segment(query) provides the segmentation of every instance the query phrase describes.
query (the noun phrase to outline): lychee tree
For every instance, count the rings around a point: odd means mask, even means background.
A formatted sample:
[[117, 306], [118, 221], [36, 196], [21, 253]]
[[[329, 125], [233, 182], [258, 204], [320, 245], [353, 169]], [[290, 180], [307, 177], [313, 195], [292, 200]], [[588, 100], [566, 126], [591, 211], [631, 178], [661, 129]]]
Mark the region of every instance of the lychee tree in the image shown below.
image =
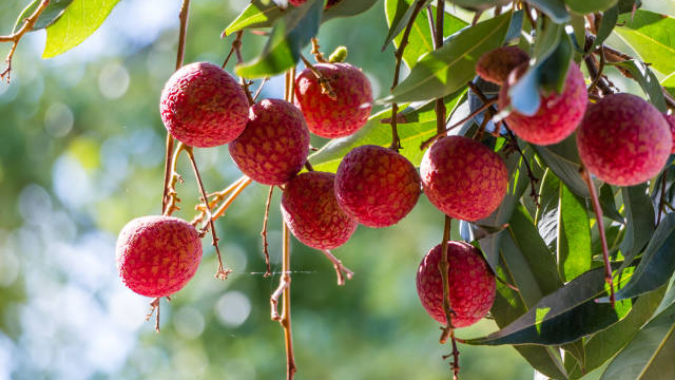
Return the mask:
[[[158, 112], [167, 130], [164, 183], [159, 215], [134, 218], [119, 234], [116, 256], [121, 280], [134, 292], [152, 298], [158, 332], [160, 299], [174, 295], [192, 278], [201, 261], [203, 236], [210, 235], [219, 263], [215, 277], [225, 281], [231, 271], [219, 249], [215, 223], [253, 182], [269, 187], [262, 233], [262, 251], [267, 259], [266, 275], [270, 274], [267, 222], [270, 211], [283, 216], [282, 277], [270, 297], [272, 319], [279, 321], [284, 331], [287, 379], [303, 366], [295, 361], [292, 341], [290, 236], [322, 253], [335, 268], [339, 286], [355, 275], [331, 252], [347, 242], [360, 224], [374, 229], [407, 223], [405, 218], [423, 196], [435, 206], [443, 232], [418, 267], [416, 288], [423, 308], [430, 314], [429, 328], [441, 323], [440, 343], [450, 342], [450, 376], [460, 377], [460, 345], [512, 345], [540, 375], [553, 379], [675, 379], [671, 357], [675, 354], [675, 291], [672, 286], [675, 270], [675, 122], [675, 52], [673, 3], [655, 0], [526, 0], [360, 0], [252, 1], [223, 29], [232, 46], [222, 62], [184, 62], [191, 0], [183, 0], [179, 16], [180, 30], [175, 72], [163, 90]], [[24, 10], [10, 34], [0, 38], [11, 45], [1, 77], [9, 82], [15, 50], [26, 33], [46, 28], [45, 59], [67, 52], [96, 30], [119, 1], [79, 1], [35, 0]], [[375, 6], [384, 7], [388, 37], [375, 50], [395, 45], [394, 55], [382, 54], [382, 66], [394, 72], [389, 95], [375, 100], [371, 84], [355, 59], [348, 62], [348, 45], [324, 56], [316, 35], [324, 23], [357, 16]], [[227, 143], [233, 163], [244, 175], [232, 184], [204, 184], [193, 151], [223, 145]], [[180, 207], [178, 161], [184, 152], [190, 162], [201, 196], [193, 220], [186, 221], [171, 216]], [[486, 317], [494, 319], [499, 329], [484, 337], [465, 337], [460, 329]], [[260, 99], [261, 88], [276, 75], [285, 79], [285, 99]], [[241, 46], [253, 38], [266, 38], [266, 45], [256, 56], [244, 57]], [[283, 192], [278, 208], [271, 205], [275, 188]], [[233, 56], [237, 63], [233, 74], [223, 70]], [[454, 227], [463, 241], [449, 240]], [[205, 187], [224, 188], [210, 194]]]

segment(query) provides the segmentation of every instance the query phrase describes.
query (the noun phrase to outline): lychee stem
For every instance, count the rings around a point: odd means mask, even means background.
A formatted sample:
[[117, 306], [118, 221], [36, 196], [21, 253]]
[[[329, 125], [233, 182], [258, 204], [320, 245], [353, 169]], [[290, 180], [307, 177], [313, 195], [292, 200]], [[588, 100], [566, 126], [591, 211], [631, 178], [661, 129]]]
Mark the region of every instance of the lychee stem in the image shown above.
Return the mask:
[[661, 180], [661, 195], [658, 209], [657, 224], [657, 225], [660, 224], [665, 206], [666, 200], [666, 195], [665, 197], [667, 182], [667, 177], [668, 171], [664, 170]]
[[266, 271], [264, 275], [265, 279], [271, 275], [270, 258], [268, 249], [269, 243], [268, 244], [267, 229], [269, 216], [269, 212], [272, 198], [273, 194], [274, 186], [270, 186], [269, 192], [267, 198], [262, 230], [261, 234], [263, 245], [263, 253], [265, 258], [266, 266]]
[[601, 243], [603, 254], [603, 258], [605, 269], [605, 279], [609, 287], [610, 295], [610, 301], [612, 308], [615, 308], [615, 297], [613, 283], [613, 278], [611, 265], [609, 257], [608, 247], [604, 228], [603, 215], [596, 190], [592, 180], [586, 168], [582, 165], [580, 169], [580, 173], [587, 185], [589, 190], [597, 222]]
[[337, 95], [329, 84], [329, 80], [322, 75], [303, 55], [299, 55], [301, 59], [307, 68], [311, 70], [314, 75], [315, 75], [322, 90], [322, 94], [327, 95], [330, 99], [335, 100], [337, 99]]
[[353, 278], [354, 272], [349, 269], [336, 257], [328, 250], [322, 250], [326, 257], [330, 260], [334, 267], [337, 275], [337, 282], [338, 286], [345, 285], [345, 275], [346, 279], [350, 280]]
[[322, 63], [328, 62], [327, 61], [322, 53], [321, 54], [320, 48], [319, 41], [318, 43], [318, 38], [314, 37], [311, 39], [312, 49], [310, 53], [310, 54], [314, 55], [316, 61]]
[[442, 332], [441, 336], [439, 340], [440, 344], [445, 344], [448, 338], [452, 333], [453, 329], [451, 316], [455, 313], [452, 309], [449, 292], [449, 286], [448, 273], [450, 266], [447, 256], [448, 242], [450, 237], [451, 223], [452, 220], [449, 216], [445, 215], [444, 233], [441, 245], [441, 258], [438, 265], [438, 269], [440, 272], [442, 280], [443, 292], [443, 308], [446, 320], [446, 326], [441, 328]]
[[159, 297], [152, 300], [150, 304], [150, 310], [146, 316], [145, 321], [149, 321], [155, 311], [156, 311], [155, 318], [155, 329], [156, 333], [160, 333], [160, 299]]
[[167, 202], [162, 215], [169, 216], [175, 211], [180, 210], [177, 204], [181, 200], [177, 196], [177, 192], [175, 187], [178, 181], [183, 182], [180, 174], [176, 171], [177, 163], [180, 153], [184, 150], [185, 146], [180, 141], [171, 157], [168, 173], [170, 173], [169, 177], [169, 181], [165, 188], [167, 198]]
[[[480, 107], [475, 111], [461, 120], [454, 124], [446, 128], [444, 126], [444, 119], [440, 119], [443, 124], [440, 130], [437, 130], [437, 134], [428, 139], [421, 144], [420, 149], [423, 150], [430, 146], [433, 142], [446, 135], [448, 132], [470, 120], [479, 114], [484, 111], [497, 102], [497, 98], [492, 98], [494, 99], [489, 99]], [[442, 98], [441, 101], [442, 104]]]
[[[228, 187], [218, 192], [208, 194], [208, 197], [213, 199], [209, 201], [209, 207], [212, 209], [220, 202], [224, 200], [226, 196], [230, 194], [238, 188], [241, 184], [243, 182], [249, 178], [246, 176], [242, 176]], [[206, 204], [198, 204], [194, 209], [201, 212], [189, 223], [196, 227], [200, 223], [201, 223], [206, 215]]]
[[215, 227], [213, 216], [211, 212], [211, 208], [208, 201], [208, 195], [204, 187], [202, 179], [195, 159], [192, 147], [185, 145], [184, 149], [188, 155], [200, 191], [202, 195], [202, 198], [204, 203], [212, 238], [212, 246], [214, 247], [217, 254], [218, 266], [215, 278], [222, 280], [225, 280], [232, 271], [232, 270], [224, 266], [221, 253], [218, 244], [218, 239]]
[[234, 201], [252, 181], [249, 177], [242, 177], [244, 178], [235, 189], [232, 193], [226, 200], [213, 214], [213, 220], [217, 220], [219, 217], [223, 216], [225, 212], [231, 205]]
[[7, 83], [10, 83], [12, 66], [12, 59], [14, 54], [23, 35], [32, 30], [39, 17], [46, 8], [50, 4], [50, 0], [42, 0], [33, 13], [27, 18], [23, 20], [23, 24], [18, 31], [10, 35], [4, 36], [0, 36], [0, 42], [12, 42], [12, 46], [5, 60], [7, 66], [6, 69], [0, 72], [0, 82], [7, 76]]

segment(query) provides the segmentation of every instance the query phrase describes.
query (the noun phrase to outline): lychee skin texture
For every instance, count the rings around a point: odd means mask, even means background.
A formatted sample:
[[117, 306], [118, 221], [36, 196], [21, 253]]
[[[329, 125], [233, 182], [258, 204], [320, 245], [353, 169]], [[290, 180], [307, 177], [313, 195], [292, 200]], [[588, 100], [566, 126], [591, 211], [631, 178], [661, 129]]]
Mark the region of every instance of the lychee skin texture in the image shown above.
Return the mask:
[[[588, 95], [583, 75], [578, 66], [573, 61], [568, 69], [568, 73], [562, 94], [552, 93], [546, 96], [540, 95], [541, 104], [537, 113], [532, 116], [523, 115], [514, 110], [505, 120], [510, 129], [519, 137], [528, 142], [540, 145], [548, 145], [560, 142], [572, 134], [583, 118], [588, 102]], [[499, 110], [505, 110], [510, 104], [508, 93], [509, 89], [515, 84], [517, 79], [525, 72], [526, 66], [522, 64], [510, 74], [509, 78], [504, 84], [499, 95]]]
[[577, 144], [581, 160], [590, 172], [606, 183], [619, 186], [630, 186], [645, 182], [659, 173], [664, 166], [672, 149], [673, 137], [668, 123], [657, 109], [638, 96], [623, 93], [606, 96], [596, 103], [590, 106], [577, 134]]
[[501, 157], [477, 141], [461, 136], [449, 136], [441, 139], [434, 143], [424, 155], [420, 169], [424, 191], [431, 203], [444, 213], [453, 218], [468, 221], [476, 221], [490, 215], [501, 203], [507, 191], [508, 183], [508, 171]]
[[390, 149], [372, 145], [366, 145], [354, 149], [345, 156], [337, 170], [335, 182], [335, 193], [339, 206], [350, 216], [360, 223], [369, 227], [387, 227], [395, 224], [408, 214], [415, 207], [421, 192], [421, 186], [420, 177], [415, 168], [405, 157]]
[[[450, 305], [455, 314], [451, 314], [452, 323], [453, 327], [464, 327], [472, 325], [484, 317], [491, 308], [495, 298], [496, 284], [495, 277], [489, 269], [479, 250], [470, 244], [463, 242], [448, 241], [447, 246], [447, 256], [449, 264], [448, 277]], [[422, 304], [430, 316], [442, 324], [446, 324], [446, 320], [443, 305], [443, 289], [442, 278], [439, 268], [442, 252], [442, 248], [440, 244], [429, 251], [420, 264], [417, 274], [417, 291]]]
[[673, 144], [671, 151], [672, 154], [675, 154], [675, 116], [671, 115], [668, 115], [664, 114], [664, 116], [669, 125], [672, 134]]
[[360, 69], [345, 63], [322, 63], [313, 65], [329, 83], [337, 98], [332, 100], [328, 94], [323, 94], [321, 86], [315, 74], [307, 68], [296, 78], [295, 93], [295, 104], [302, 110], [310, 131], [316, 135], [327, 138], [334, 138], [352, 135], [365, 125], [370, 114], [372, 106], [372, 91], [370, 82]]
[[133, 219], [123, 228], [118, 237], [116, 248], [117, 265], [120, 276], [127, 287], [138, 294], [152, 298], [169, 296], [183, 288], [194, 275], [202, 259], [202, 246], [199, 234], [193, 226], [178, 218], [163, 216], [147, 216]]
[[287, 183], [281, 202], [281, 209], [284, 219], [290, 230], [298, 240], [310, 247], [318, 249], [331, 249], [336, 248], [346, 243], [357, 228], [358, 223], [347, 215], [339, 206], [335, 197], [334, 190], [335, 174], [315, 171], [302, 173]]
[[299, 6], [305, 3], [308, 0], [289, 0], [289, 3], [294, 6]]
[[229, 143], [243, 132], [247, 121], [249, 104], [248, 100], [242, 88], [233, 77], [216, 65], [204, 62], [199, 62], [186, 65], [174, 73], [166, 83], [161, 95], [160, 104], [160, 111], [162, 120], [166, 128], [173, 137], [187, 145], [202, 148], [218, 146]]
[[498, 85], [502, 85], [506, 80], [510, 72], [521, 64], [528, 62], [529, 56], [525, 51], [515, 46], [508, 46], [499, 48], [489, 51], [480, 57], [476, 65], [476, 73], [483, 79]]
[[257, 182], [268, 185], [280, 185], [285, 183], [301, 170], [308, 156], [310, 139], [308, 130], [301, 112], [289, 102], [277, 99], [266, 99], [255, 104], [250, 108], [249, 121], [244, 132], [229, 145], [229, 151], [233, 160], [242, 172]]

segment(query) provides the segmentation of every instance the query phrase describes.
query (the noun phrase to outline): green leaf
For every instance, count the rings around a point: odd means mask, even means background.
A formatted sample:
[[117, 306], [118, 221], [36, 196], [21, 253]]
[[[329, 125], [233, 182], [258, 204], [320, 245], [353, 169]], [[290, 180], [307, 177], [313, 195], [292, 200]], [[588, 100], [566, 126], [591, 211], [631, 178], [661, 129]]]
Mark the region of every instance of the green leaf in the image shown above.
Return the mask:
[[554, 21], [559, 24], [569, 21], [570, 16], [565, 7], [563, 0], [527, 0], [527, 2], [533, 5], [539, 9]]
[[119, 0], [78, 0], [69, 5], [59, 19], [47, 28], [47, 36], [46, 45], [43, 54], [43, 58], [52, 58], [65, 52], [77, 46], [85, 40], [99, 28], [108, 16]]
[[661, 88], [657, 78], [648, 66], [641, 62], [636, 60], [627, 60], [610, 64], [623, 68], [629, 71], [639, 84], [648, 97], [650, 102], [658, 109], [664, 113], [667, 109]]
[[236, 67], [237, 75], [247, 78], [259, 78], [279, 74], [292, 67], [297, 63], [302, 48], [317, 34], [323, 6], [323, 0], [308, 0], [307, 2], [286, 12], [282, 18], [276, 22], [261, 55], [254, 60]]
[[380, 0], [342, 0], [324, 11], [322, 22], [323, 22], [340, 17], [351, 17], [365, 12], [378, 2]]
[[675, 17], [675, 1], [671, 0], [641, 0], [641, 9], [672, 17]]
[[625, 222], [623, 216], [617, 211], [613, 188], [607, 184], [603, 184], [600, 188], [599, 199], [601, 206], [602, 211], [604, 216], [613, 220], [619, 223], [624, 224]]
[[574, 193], [585, 198], [589, 198], [590, 194], [587, 186], [580, 174], [581, 165], [576, 144], [576, 133], [569, 137], [560, 143], [553, 145], [546, 146], [532, 145], [537, 154], [544, 162], [565, 184]]
[[[444, 46], [422, 57], [414, 67], [409, 76], [394, 89], [392, 95], [384, 100], [392, 102], [401, 102], [432, 99], [452, 93], [464, 87], [475, 75], [475, 65], [479, 57], [486, 52], [501, 46], [511, 21], [512, 12], [509, 12], [464, 29], [447, 40]], [[519, 20], [522, 22], [522, 12]]]
[[622, 195], [626, 216], [626, 224], [624, 238], [620, 244], [619, 249], [624, 257], [624, 261], [621, 270], [631, 264], [633, 260], [642, 250], [647, 244], [653, 236], [655, 228], [654, 223], [655, 217], [651, 199], [647, 193], [648, 188], [647, 183], [635, 186], [622, 188]]
[[590, 224], [585, 201], [572, 193], [565, 185], [561, 183], [560, 188], [560, 197], [558, 233], [558, 247], [557, 245], [559, 271], [564, 282], [572, 280], [585, 272], [591, 268], [592, 261]]
[[[602, 294], [606, 294], [605, 287], [604, 268], [598, 268], [585, 273], [558, 290], [542, 299], [524, 315], [512, 323], [487, 337], [468, 340], [467, 343], [481, 345], [529, 344], [559, 345], [573, 342], [581, 338], [606, 328], [622, 319], [629, 312], [631, 303], [627, 300], [617, 303], [615, 308], [608, 304], [595, 302], [595, 298]], [[630, 274], [621, 277], [621, 281], [628, 281]]]
[[[428, 20], [425, 12], [420, 12], [416, 19], [410, 34], [409, 42], [404, 51], [403, 61], [409, 68], [413, 67], [421, 56], [434, 50], [434, 46], [431, 37]], [[385, 4], [386, 10], [387, 21], [390, 26], [389, 33], [383, 47], [384, 48], [393, 40], [396, 47], [400, 46], [403, 36], [401, 33], [405, 28], [412, 14], [413, 7], [410, 6], [414, 0], [386, 0]], [[444, 30], [445, 34], [453, 34], [468, 25], [466, 22], [450, 14], [445, 14], [444, 19]]]
[[672, 74], [668, 76], [669, 77], [664, 78], [661, 84], [668, 92], [671, 96], [675, 97], [675, 73]]
[[668, 282], [672, 276], [675, 269], [675, 256], [673, 253], [673, 247], [675, 247], [675, 213], [669, 213], [664, 218], [659, 225], [643, 254], [639, 264], [636, 269], [632, 279], [627, 285], [616, 293], [616, 299], [619, 300], [631, 298], [658, 288]]
[[565, 2], [571, 11], [581, 14], [587, 14], [602, 11], [609, 9], [618, 3], [618, 0], [595, 0], [591, 1], [585, 0], [565, 0]]
[[224, 35], [230, 35], [244, 29], [269, 27], [284, 14], [284, 10], [280, 8], [273, 2], [265, 3], [260, 0], [253, 0], [244, 10], [225, 30]]
[[652, 68], [666, 75], [675, 72], [675, 62], [672, 58], [675, 53], [675, 39], [672, 38], [675, 27], [675, 19], [663, 16], [659, 14], [642, 10], [638, 10], [631, 22], [631, 14], [621, 15], [618, 22], [625, 26], [616, 26], [615, 31], [640, 57], [644, 61], [649, 63]]
[[649, 380], [672, 379], [675, 369], [675, 333], [675, 304], [671, 306], [658, 315], [637, 333], [635, 337], [615, 358], [604, 372], [601, 380]]
[[[370, 117], [366, 125], [359, 130], [356, 134], [343, 138], [331, 140], [318, 151], [310, 156], [309, 160], [316, 170], [332, 172], [336, 171], [343, 157], [355, 147], [369, 144], [383, 146], [389, 146], [391, 142], [391, 129], [388, 123], [382, 123], [383, 119], [391, 118], [391, 108]], [[436, 117], [433, 101], [418, 108], [409, 108], [398, 114], [403, 116], [403, 120], [399, 120], [398, 125], [399, 136], [403, 147], [400, 153], [410, 160], [415, 166], [419, 166], [424, 153], [420, 148], [422, 142], [436, 134]], [[465, 97], [465, 91], [445, 97], [445, 104], [450, 115]]]
[[[65, 10], [74, 0], [51, 0], [49, 5], [44, 9], [38, 18], [31, 31], [37, 31], [46, 28], [55, 22], [62, 15]], [[35, 0], [26, 7], [25, 7], [17, 19], [13, 31], [16, 32], [21, 28], [25, 20], [31, 16], [41, 2], [41, 0]]]
[[601, 45], [611, 34], [615, 27], [618, 21], [619, 13], [619, 9], [617, 5], [604, 12], [599, 28], [596, 38], [593, 45], [589, 51], [593, 51], [596, 47]]
[[472, 10], [484, 10], [500, 5], [504, 5], [510, 2], [509, 0], [478, 0], [480, 1], [472, 0], [446, 0], [447, 3], [458, 5], [464, 8]]

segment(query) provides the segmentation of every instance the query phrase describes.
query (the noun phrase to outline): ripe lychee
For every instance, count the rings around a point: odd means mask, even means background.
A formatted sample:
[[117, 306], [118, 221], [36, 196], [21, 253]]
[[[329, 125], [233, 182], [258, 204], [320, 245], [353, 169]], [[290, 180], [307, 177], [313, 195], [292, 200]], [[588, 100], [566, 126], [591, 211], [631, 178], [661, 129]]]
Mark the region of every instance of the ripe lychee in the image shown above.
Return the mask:
[[502, 85], [506, 80], [510, 72], [517, 67], [529, 60], [529, 55], [517, 46], [507, 46], [498, 48], [490, 51], [482, 55], [477, 62], [476, 67], [476, 73], [483, 79], [498, 85]]
[[370, 227], [385, 227], [395, 224], [409, 213], [417, 203], [421, 190], [420, 177], [415, 168], [405, 157], [390, 149], [372, 145], [366, 145], [354, 149], [345, 156], [339, 166], [335, 180], [335, 192], [338, 203], [345, 212], [360, 223]]
[[664, 116], [669, 125], [671, 132], [673, 136], [673, 146], [671, 152], [673, 154], [675, 154], [675, 116], [671, 115], [664, 114]]
[[122, 230], [119, 235], [116, 246], [117, 265], [120, 276], [127, 287], [138, 294], [152, 298], [169, 296], [183, 288], [196, 272], [202, 258], [202, 246], [199, 234], [193, 226], [182, 220], [174, 217], [160, 216], [145, 216], [130, 221]]
[[508, 183], [508, 171], [502, 159], [495, 153], [479, 142], [462, 136], [449, 136], [441, 139], [434, 143], [425, 154], [420, 167], [421, 177], [425, 193], [433, 205], [446, 214], [454, 218], [469, 221], [475, 221], [489, 216], [499, 205], [506, 194]]
[[[531, 116], [521, 114], [514, 110], [505, 118], [508, 127], [519, 137], [528, 142], [540, 145], [548, 145], [560, 142], [572, 134], [582, 119], [588, 103], [588, 96], [583, 74], [575, 63], [571, 62], [568, 71], [562, 94], [553, 93], [545, 95], [540, 95], [541, 104], [537, 112]], [[510, 105], [508, 91], [526, 71], [528, 65], [524, 64], [512, 71], [502, 88], [499, 95], [499, 110], [506, 110]]]
[[249, 103], [244, 91], [234, 78], [218, 66], [205, 62], [199, 62], [186, 65], [174, 73], [166, 83], [161, 95], [160, 106], [161, 117], [166, 128], [173, 137], [185, 144], [196, 147], [212, 147], [221, 145], [231, 142], [243, 132], [247, 121]]
[[372, 91], [370, 82], [360, 69], [345, 63], [321, 63], [314, 66], [327, 82], [335, 95], [334, 100], [328, 93], [324, 93], [324, 89], [315, 74], [310, 69], [306, 69], [296, 78], [295, 93], [295, 104], [302, 110], [310, 131], [319, 136], [327, 138], [334, 138], [352, 135], [365, 125], [370, 114], [372, 106]]
[[[479, 250], [470, 244], [464, 242], [448, 241], [447, 246], [449, 298], [452, 311], [451, 320], [453, 327], [464, 327], [472, 325], [484, 317], [491, 308], [495, 298], [496, 284], [495, 277], [488, 267]], [[420, 264], [417, 274], [417, 291], [423, 306], [431, 317], [443, 324], [447, 324], [443, 306], [443, 284], [439, 264], [442, 253], [442, 246], [439, 244], [429, 251]]]
[[673, 138], [668, 122], [656, 108], [638, 96], [623, 93], [608, 95], [589, 107], [577, 134], [577, 142], [580, 158], [590, 172], [606, 183], [621, 186], [631, 186], [644, 182], [653, 177], [663, 168], [672, 150]]
[[245, 131], [229, 145], [229, 151], [233, 160], [242, 172], [257, 182], [268, 185], [280, 185], [285, 183], [301, 170], [306, 161], [309, 150], [309, 133], [302, 114], [299, 110], [290, 103], [280, 99], [266, 99], [255, 104], [250, 108], [249, 119]]
[[335, 175], [331, 173], [313, 171], [300, 174], [287, 183], [286, 187], [281, 200], [281, 209], [284, 219], [290, 230], [296, 237], [300, 241], [306, 245], [318, 249], [331, 249], [336, 248], [346, 243], [357, 228], [358, 223], [347, 215], [339, 206], [335, 197], [334, 188]]

